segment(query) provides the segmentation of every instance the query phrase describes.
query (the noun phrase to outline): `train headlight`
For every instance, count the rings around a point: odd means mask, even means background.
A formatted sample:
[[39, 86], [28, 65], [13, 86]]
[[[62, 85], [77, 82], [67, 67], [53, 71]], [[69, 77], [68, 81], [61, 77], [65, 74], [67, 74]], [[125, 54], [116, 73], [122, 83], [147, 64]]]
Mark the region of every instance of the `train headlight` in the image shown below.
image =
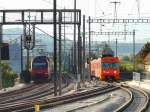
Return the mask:
[[118, 72], [115, 70], [114, 73], [115, 74]]

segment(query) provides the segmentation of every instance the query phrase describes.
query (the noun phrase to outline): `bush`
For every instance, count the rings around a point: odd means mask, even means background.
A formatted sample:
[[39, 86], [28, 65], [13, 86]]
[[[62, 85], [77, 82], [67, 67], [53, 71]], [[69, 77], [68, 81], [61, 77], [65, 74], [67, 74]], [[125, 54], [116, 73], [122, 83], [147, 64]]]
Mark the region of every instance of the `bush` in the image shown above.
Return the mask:
[[144, 69], [143, 65], [137, 64], [136, 63], [135, 70], [133, 70], [133, 64], [131, 63], [132, 64], [127, 63], [129, 64], [122, 63], [122, 65], [121, 63], [119, 67], [121, 72], [130, 72], [135, 71], [139, 72], [144, 71]]
[[16, 77], [17, 79], [17, 74], [13, 72], [12, 71], [9, 65], [10, 64], [4, 63], [0, 61], [0, 65], [1, 71], [2, 75], [1, 73], [2, 77], [2, 85], [4, 88], [12, 86], [14, 86], [15, 82]]
[[12, 72], [4, 72], [2, 75], [2, 83], [4, 88], [10, 87], [14, 86], [15, 82], [16, 77], [17, 79], [17, 74], [16, 74]]
[[133, 65], [131, 64], [120, 64], [120, 66], [119, 67], [121, 72], [129, 72], [133, 71]]

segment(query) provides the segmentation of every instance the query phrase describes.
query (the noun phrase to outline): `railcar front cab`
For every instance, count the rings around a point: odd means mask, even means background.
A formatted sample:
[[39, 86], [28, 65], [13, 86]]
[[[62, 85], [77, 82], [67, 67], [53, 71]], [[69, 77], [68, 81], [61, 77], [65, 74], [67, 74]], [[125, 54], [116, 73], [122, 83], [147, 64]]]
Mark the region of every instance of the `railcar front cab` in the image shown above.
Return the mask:
[[104, 80], [119, 80], [120, 79], [119, 72], [119, 59], [116, 57], [104, 57], [103, 59], [102, 57], [101, 63], [101, 67], [102, 71], [101, 75], [102, 73], [101, 79]]
[[41, 56], [37, 57], [33, 60], [32, 64], [31, 68], [32, 66], [32, 80], [36, 82], [36, 81], [39, 82], [45, 81], [50, 79], [50, 75], [49, 70], [50, 72], [50, 66], [46, 57], [43, 56], [39, 57]]

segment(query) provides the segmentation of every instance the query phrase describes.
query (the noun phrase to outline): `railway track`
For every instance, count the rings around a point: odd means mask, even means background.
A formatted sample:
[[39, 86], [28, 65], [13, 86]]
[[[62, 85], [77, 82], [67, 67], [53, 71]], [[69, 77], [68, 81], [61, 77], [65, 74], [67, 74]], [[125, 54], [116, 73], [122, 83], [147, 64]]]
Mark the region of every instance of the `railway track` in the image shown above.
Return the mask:
[[120, 107], [113, 112], [144, 112], [147, 108], [149, 102], [149, 98], [148, 94], [144, 91], [143, 90], [130, 87], [124, 87], [127, 88], [129, 93], [130, 93], [130, 100], [125, 103]]
[[117, 108], [118, 108], [119, 105], [124, 103], [124, 102], [129, 100], [130, 96], [129, 92], [128, 90], [121, 87], [119, 87], [119, 89], [112, 91], [110, 91], [100, 95], [100, 93], [98, 96], [90, 97], [92, 98], [87, 97], [87, 99], [80, 100], [76, 102], [74, 102], [71, 104], [67, 104], [57, 107], [51, 108], [53, 109], [48, 109], [47, 112], [50, 110], [53, 112], [53, 111], [60, 112], [58, 111], [62, 110], [62, 112], [111, 112]]
[[66, 103], [72, 102], [90, 97], [104, 93], [110, 91], [112, 91], [119, 88], [118, 86], [110, 85], [106, 85], [108, 86], [101, 87], [87, 91], [85, 91], [77, 93], [67, 95], [56, 97], [49, 99], [45, 99], [31, 100], [23, 102], [21, 102], [14, 104], [16, 103], [9, 105], [8, 105], [1, 107], [0, 105], [0, 111], [3, 112], [9, 112], [11, 109], [11, 111], [20, 112], [30, 112], [34, 111], [34, 107], [35, 103], [37, 103], [38, 102], [41, 106], [42, 109], [49, 108], [59, 105]]
[[27, 99], [38, 98], [39, 93], [41, 96], [40, 96], [41, 98], [42, 94], [44, 94], [51, 90], [52, 88], [53, 90], [53, 86], [49, 86], [49, 84], [44, 84], [42, 85], [37, 85], [39, 86], [31, 90], [30, 89], [25, 92], [11, 95], [0, 98], [1, 102], [0, 101], [0, 106], [2, 104], [16, 102], [14, 101], [22, 100], [26, 99], [27, 101]]
[[[54, 93], [53, 92], [53, 87], [51, 87], [51, 88], [47, 85], [46, 84], [36, 89], [31, 92], [31, 90], [27, 95], [27, 93], [24, 95], [19, 93], [18, 95], [20, 95], [18, 98], [16, 95], [16, 97], [9, 99], [1, 100], [0, 105], [0, 112], [30, 112], [34, 111], [34, 105], [37, 103], [41, 105], [41, 109], [45, 109], [50, 108], [67, 103], [68, 103], [84, 99], [105, 93], [118, 89], [123, 89], [129, 93], [130, 97], [130, 99], [119, 107], [113, 112], [145, 112], [143, 111], [147, 109], [146, 108], [149, 102], [149, 97], [147, 93], [143, 91], [138, 89], [132, 88], [125, 86], [123, 87], [117, 86], [114, 84], [110, 84], [100, 87], [86, 91], [84, 91], [67, 95], [60, 96], [56, 97], [48, 98], [44, 97]], [[110, 100], [110, 95], [102, 100], [89, 103], [89, 104], [73, 109], [72, 109], [67, 112], [71, 112], [85, 108], [95, 105], [103, 103]], [[15, 96], [12, 94], [8, 97], [13, 96]], [[45, 89], [48, 88], [49, 87], [49, 89]], [[52, 88], [52, 91], [49, 90], [51, 90]]]
[[[25, 93], [27, 94], [22, 93], [23, 95], [21, 96], [6, 100], [7, 101], [1, 101], [4, 102], [0, 104], [0, 109], [1, 107], [3, 108], [7, 108], [14, 106], [14, 105], [19, 106], [24, 104], [28, 104], [38, 102], [40, 100], [46, 99], [44, 98], [46, 97], [53, 94], [54, 92], [53, 93], [54, 88], [53, 86], [49, 87], [51, 86], [47, 86], [50, 84], [44, 84], [43, 86], [39, 87], [36, 91], [35, 93], [35, 91], [29, 92], [31, 94]], [[4, 112], [8, 112], [6, 111], [10, 112], [11, 109], [11, 107], [10, 110], [4, 110]], [[63, 88], [67, 87], [65, 86], [67, 85], [62, 85]], [[0, 111], [1, 112], [1, 109]]]
[[32, 84], [30, 85], [29, 85], [20, 89], [15, 90], [6, 92], [4, 93], [0, 93], [0, 98], [10, 96], [12, 95], [21, 93], [32, 90], [32, 89], [36, 88], [42, 84], [36, 85], [38, 84]]
[[[108, 104], [110, 104], [107, 102], [110, 102], [112, 98], [113, 100], [113, 95], [111, 99], [111, 96], [110, 95], [106, 97], [104, 95], [104, 98], [100, 100], [100, 99], [98, 100], [94, 99], [86, 100], [82, 100], [80, 104], [80, 101], [79, 101], [74, 104], [70, 105], [69, 104], [70, 108], [64, 109], [63, 112], [65, 111], [66, 112], [79, 112], [77, 111], [81, 112], [84, 111], [88, 112], [93, 111], [100, 112], [98, 111], [111, 112], [109, 111], [118, 112], [143, 112], [147, 109], [146, 107], [148, 106], [149, 98], [146, 92], [138, 89], [127, 87], [121, 87], [120, 90], [122, 90], [128, 94], [128, 96], [125, 101], [125, 104], [124, 102], [116, 103], [116, 105], [114, 101], [113, 105], [115, 106], [111, 107], [111, 105], [108, 105], [106, 106], [105, 103]], [[55, 109], [55, 108], [51, 110], [56, 110], [56, 111], [60, 110], [64, 107], [66, 106], [61, 106], [59, 109]], [[102, 105], [104, 105], [107, 107], [104, 107], [103, 109]], [[122, 106], [118, 108], [118, 105], [119, 107], [121, 103]], [[75, 107], [72, 105], [76, 105]]]
[[111, 100], [111, 96], [109, 96], [111, 95], [107, 96], [100, 100], [88, 101], [89, 102], [83, 101], [82, 102], [82, 103], [86, 103], [86, 105], [82, 105], [78, 107], [65, 111], [67, 112], [73, 112], [84, 109], [84, 108], [88, 108], [98, 104], [98, 105], [103, 103], [109, 100], [110, 98]]

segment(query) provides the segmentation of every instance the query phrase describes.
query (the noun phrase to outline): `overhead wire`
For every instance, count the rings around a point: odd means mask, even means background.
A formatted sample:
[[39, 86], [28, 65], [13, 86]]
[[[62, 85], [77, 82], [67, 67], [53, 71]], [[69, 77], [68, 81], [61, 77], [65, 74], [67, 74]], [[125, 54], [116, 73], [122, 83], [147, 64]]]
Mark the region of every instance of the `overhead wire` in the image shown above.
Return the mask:
[[138, 12], [139, 20], [140, 18], [140, 0], [136, 0], [137, 4]]
[[[52, 5], [53, 7], [53, 2], [50, 0], [41, 0], [47, 3]], [[57, 4], [58, 9], [59, 8], [63, 8], [63, 7]]]
[[96, 11], [97, 5], [97, 0], [95, 0], [95, 18], [97, 13], [96, 14], [97, 9]]

